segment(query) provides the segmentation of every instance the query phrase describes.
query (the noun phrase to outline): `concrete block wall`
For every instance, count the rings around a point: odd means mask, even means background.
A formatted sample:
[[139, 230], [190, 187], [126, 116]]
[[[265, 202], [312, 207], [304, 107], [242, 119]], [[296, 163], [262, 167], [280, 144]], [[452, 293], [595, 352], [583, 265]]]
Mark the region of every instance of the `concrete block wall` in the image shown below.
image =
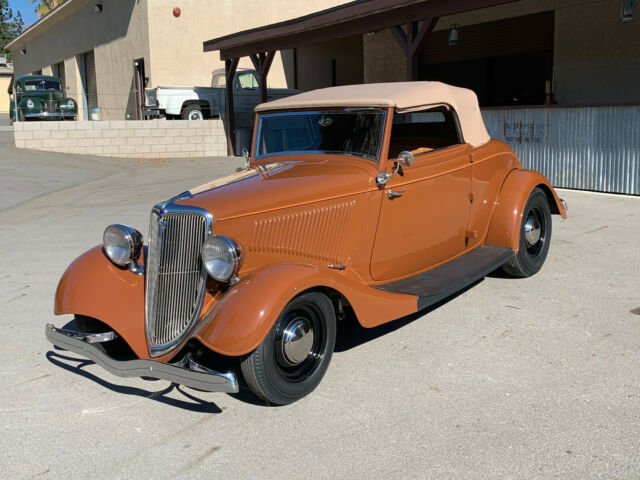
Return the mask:
[[188, 120], [161, 120], [138, 121], [55, 121], [15, 122], [14, 127], [15, 148], [33, 149], [63, 153], [132, 158], [183, 158], [227, 155], [227, 143], [222, 121], [218, 119], [196, 121]]

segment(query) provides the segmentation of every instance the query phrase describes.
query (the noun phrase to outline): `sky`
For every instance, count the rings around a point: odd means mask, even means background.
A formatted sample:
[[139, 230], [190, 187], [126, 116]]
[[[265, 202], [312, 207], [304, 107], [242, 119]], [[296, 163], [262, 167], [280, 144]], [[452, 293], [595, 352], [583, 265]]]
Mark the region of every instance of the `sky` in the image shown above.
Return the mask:
[[25, 26], [29, 24], [33, 23], [38, 19], [34, 11], [35, 7], [35, 3], [31, 3], [27, 0], [9, 0], [9, 6], [12, 10], [15, 16], [18, 10], [21, 13]]

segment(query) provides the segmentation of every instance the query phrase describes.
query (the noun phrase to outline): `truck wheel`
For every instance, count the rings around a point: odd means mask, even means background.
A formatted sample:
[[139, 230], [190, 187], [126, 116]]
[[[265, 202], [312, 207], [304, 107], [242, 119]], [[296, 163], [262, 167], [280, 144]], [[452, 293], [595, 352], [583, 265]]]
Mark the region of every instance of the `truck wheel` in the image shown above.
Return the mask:
[[182, 118], [186, 120], [203, 120], [204, 116], [199, 105], [187, 105], [182, 112]]
[[23, 112], [21, 108], [19, 108], [18, 111], [18, 121], [23, 122], [25, 121], [25, 117]]
[[318, 292], [311, 292], [298, 296], [289, 302], [260, 346], [242, 361], [241, 367], [246, 383], [255, 394], [270, 404], [283, 405], [292, 403], [312, 392], [320, 382], [326, 372], [332, 356], [336, 334], [336, 317], [332, 303], [328, 297]]
[[540, 188], [536, 188], [530, 195], [524, 209], [521, 222], [519, 248], [518, 253], [512, 257], [503, 265], [503, 269], [507, 274], [517, 277], [528, 277], [538, 272], [541, 268], [546, 258], [550, 245], [552, 226], [550, 208], [546, 195]]

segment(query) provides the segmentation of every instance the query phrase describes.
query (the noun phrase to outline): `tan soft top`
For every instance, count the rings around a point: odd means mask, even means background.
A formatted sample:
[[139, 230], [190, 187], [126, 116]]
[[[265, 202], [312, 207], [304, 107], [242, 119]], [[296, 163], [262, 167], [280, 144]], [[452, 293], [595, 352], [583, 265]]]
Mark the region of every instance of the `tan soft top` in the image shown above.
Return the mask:
[[399, 82], [342, 86], [319, 89], [261, 104], [256, 107], [256, 112], [305, 108], [348, 107], [393, 107], [400, 113], [415, 111], [445, 105], [453, 107], [458, 116], [464, 141], [475, 147], [484, 144], [490, 140], [482, 118], [475, 93], [468, 89], [451, 86], [440, 82], [421, 81], [423, 82]]

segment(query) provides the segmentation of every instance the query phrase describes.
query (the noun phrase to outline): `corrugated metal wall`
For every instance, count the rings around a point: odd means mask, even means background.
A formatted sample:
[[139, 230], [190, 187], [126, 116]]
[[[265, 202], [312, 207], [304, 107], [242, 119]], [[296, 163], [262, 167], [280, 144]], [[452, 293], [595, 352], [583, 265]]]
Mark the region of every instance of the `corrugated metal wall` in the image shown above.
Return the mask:
[[482, 113], [487, 128], [491, 137], [507, 142], [520, 158], [525, 168], [536, 170], [544, 174], [554, 186], [559, 187], [607, 192], [640, 195], [640, 106], [612, 106], [611, 107], [539, 108], [485, 109]]

